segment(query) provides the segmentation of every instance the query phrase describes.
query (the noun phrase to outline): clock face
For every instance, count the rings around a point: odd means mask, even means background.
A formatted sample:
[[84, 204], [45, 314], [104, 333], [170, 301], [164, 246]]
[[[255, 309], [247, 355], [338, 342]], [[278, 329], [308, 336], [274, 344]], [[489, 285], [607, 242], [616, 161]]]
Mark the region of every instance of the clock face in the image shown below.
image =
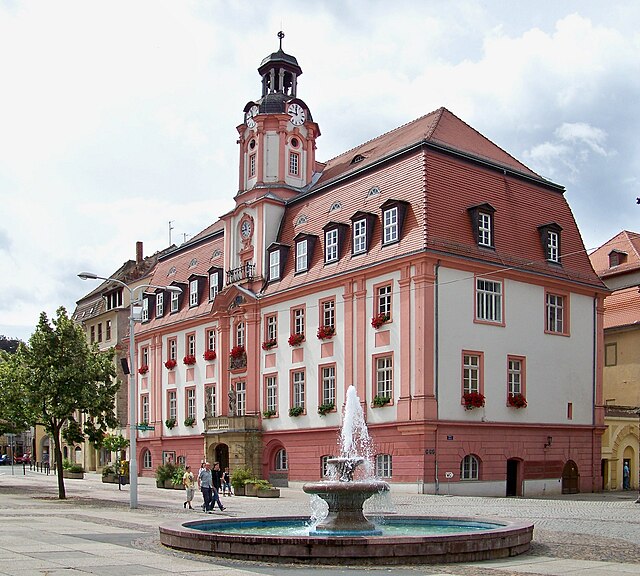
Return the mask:
[[241, 227], [241, 233], [242, 237], [246, 239], [247, 238], [251, 235], [252, 227], [250, 222], [246, 220], [242, 222]]
[[257, 105], [253, 105], [245, 114], [245, 123], [247, 127], [251, 129], [256, 126], [256, 122], [254, 118], [259, 112], [259, 109]]
[[291, 123], [295, 126], [299, 126], [305, 123], [306, 117], [306, 113], [303, 107], [296, 103], [292, 103], [287, 107], [287, 112], [290, 116]]

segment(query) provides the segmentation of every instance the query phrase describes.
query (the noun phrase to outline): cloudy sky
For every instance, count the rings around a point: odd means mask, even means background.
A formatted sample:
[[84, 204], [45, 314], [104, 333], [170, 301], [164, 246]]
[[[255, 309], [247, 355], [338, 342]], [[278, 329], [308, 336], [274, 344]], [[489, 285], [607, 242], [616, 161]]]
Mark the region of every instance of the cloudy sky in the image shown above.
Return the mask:
[[599, 1], [435, 0], [247, 1], [77, 0], [0, 0], [0, 334], [27, 339], [43, 310], [51, 316], [60, 304], [72, 312], [76, 301], [95, 286], [76, 277], [84, 269], [107, 276], [135, 254], [135, 241], [143, 241], [146, 256], [169, 245], [169, 221], [173, 227], [171, 241], [180, 244], [231, 209], [238, 184], [236, 131], [246, 102], [260, 97], [259, 61], [278, 48], [277, 31], [285, 30], [284, 51], [295, 56], [303, 70], [298, 90], [321, 128], [317, 158], [323, 161], [443, 105], [540, 174], [563, 186], [588, 249], [595, 248], [624, 229], [640, 232], [639, 182], [640, 74], [640, 3], [635, 0]]

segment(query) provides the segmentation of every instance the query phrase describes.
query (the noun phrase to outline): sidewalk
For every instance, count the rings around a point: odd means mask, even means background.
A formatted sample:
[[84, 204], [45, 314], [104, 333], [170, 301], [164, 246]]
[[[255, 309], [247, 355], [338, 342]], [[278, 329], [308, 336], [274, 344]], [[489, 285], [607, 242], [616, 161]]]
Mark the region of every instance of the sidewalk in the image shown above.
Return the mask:
[[[206, 517], [199, 510], [200, 497], [196, 495], [196, 511], [183, 510], [183, 491], [156, 489], [154, 479], [140, 478], [138, 489], [138, 509], [129, 509], [129, 487], [103, 483], [98, 475], [89, 473], [84, 480], [66, 480], [67, 500], [57, 500], [57, 477], [18, 469], [13, 476], [9, 467], [0, 467], [0, 575], [41, 576], [145, 576], [149, 575], [200, 576], [312, 575], [317, 576], [339, 575], [360, 576], [380, 571], [397, 576], [531, 576], [540, 574], [563, 576], [595, 576], [640, 575], [640, 505], [634, 503], [637, 494], [625, 492], [546, 499], [517, 499], [391, 494], [394, 508], [399, 514], [455, 515], [531, 519], [536, 525], [531, 553], [508, 560], [466, 564], [402, 567], [321, 567], [298, 565], [269, 565], [200, 556], [166, 549], [159, 544], [158, 527], [163, 522]], [[305, 515], [309, 513], [309, 498], [300, 489], [281, 489], [280, 499], [260, 499], [244, 497], [222, 497], [226, 510], [215, 515], [238, 517], [282, 515]]]

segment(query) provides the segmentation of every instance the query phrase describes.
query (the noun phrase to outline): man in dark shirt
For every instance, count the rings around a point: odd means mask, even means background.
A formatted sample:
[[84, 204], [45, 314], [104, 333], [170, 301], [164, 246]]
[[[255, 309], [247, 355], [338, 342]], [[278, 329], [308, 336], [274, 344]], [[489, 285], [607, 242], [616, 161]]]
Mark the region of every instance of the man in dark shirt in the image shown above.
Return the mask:
[[214, 509], [216, 502], [222, 512], [225, 508], [222, 504], [219, 497], [219, 492], [222, 486], [222, 472], [219, 463], [215, 461], [214, 466], [212, 472], [212, 476], [213, 492], [212, 496], [211, 509]]
[[212, 512], [213, 506], [213, 499], [212, 495], [213, 491], [213, 484], [211, 466], [209, 462], [205, 462], [205, 468], [201, 468], [198, 474], [198, 486], [202, 493], [204, 502], [204, 512]]

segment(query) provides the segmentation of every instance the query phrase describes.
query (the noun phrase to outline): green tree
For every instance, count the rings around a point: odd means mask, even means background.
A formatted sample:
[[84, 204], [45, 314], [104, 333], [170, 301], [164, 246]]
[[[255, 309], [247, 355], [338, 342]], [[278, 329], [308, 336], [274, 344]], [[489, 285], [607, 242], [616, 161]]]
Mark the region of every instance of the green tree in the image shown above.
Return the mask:
[[0, 350], [0, 436], [9, 433], [19, 433], [28, 429], [33, 418], [29, 410], [28, 404], [18, 384], [20, 367], [14, 354], [10, 354]]
[[120, 382], [115, 380], [115, 368], [113, 362], [113, 350], [101, 353], [95, 344], [90, 347], [81, 329], [69, 318], [65, 309], [61, 307], [56, 311], [57, 317], [50, 323], [46, 314], [42, 313], [35, 331], [26, 345], [20, 347], [15, 357], [13, 372], [15, 383], [26, 400], [26, 412], [30, 415], [33, 424], [41, 423], [54, 440], [54, 454], [58, 477], [59, 499], [65, 499], [61, 442], [62, 436], [68, 443], [82, 442], [86, 436], [94, 446], [99, 447], [109, 428], [115, 427], [118, 423], [114, 412], [115, 398]]

